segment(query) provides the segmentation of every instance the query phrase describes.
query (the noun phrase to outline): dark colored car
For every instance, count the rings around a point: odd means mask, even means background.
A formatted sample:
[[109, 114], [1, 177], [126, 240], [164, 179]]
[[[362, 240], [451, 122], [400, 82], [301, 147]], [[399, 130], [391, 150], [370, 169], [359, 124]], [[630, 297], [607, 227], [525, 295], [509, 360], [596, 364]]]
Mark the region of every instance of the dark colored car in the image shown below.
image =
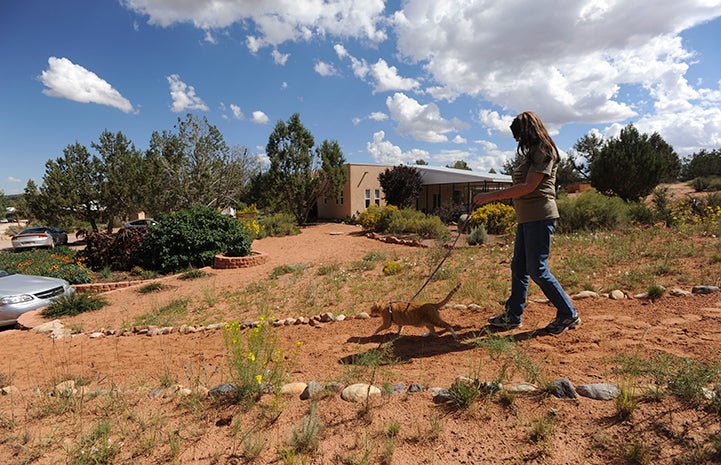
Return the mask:
[[27, 228], [11, 238], [12, 246], [17, 249], [23, 248], [40, 247], [44, 247], [53, 248], [59, 245], [66, 245], [68, 242], [68, 236], [66, 232], [56, 227], [40, 226]]
[[0, 268], [0, 326], [14, 325], [21, 314], [47, 306], [62, 296], [73, 294], [74, 290], [68, 282], [57, 278], [10, 273]]

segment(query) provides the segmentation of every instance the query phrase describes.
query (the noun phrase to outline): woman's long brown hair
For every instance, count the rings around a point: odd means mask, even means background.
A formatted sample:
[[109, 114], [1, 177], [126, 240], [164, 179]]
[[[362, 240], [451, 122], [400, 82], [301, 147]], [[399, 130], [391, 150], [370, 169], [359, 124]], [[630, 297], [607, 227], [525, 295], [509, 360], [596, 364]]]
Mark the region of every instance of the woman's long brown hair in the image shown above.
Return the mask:
[[559, 152], [554, 142], [548, 133], [542, 120], [535, 112], [528, 111], [520, 114], [512, 121], [511, 128], [514, 138], [518, 139], [518, 143], [517, 152], [525, 156], [533, 146], [539, 145], [542, 151], [550, 156], [557, 161], [559, 158]]

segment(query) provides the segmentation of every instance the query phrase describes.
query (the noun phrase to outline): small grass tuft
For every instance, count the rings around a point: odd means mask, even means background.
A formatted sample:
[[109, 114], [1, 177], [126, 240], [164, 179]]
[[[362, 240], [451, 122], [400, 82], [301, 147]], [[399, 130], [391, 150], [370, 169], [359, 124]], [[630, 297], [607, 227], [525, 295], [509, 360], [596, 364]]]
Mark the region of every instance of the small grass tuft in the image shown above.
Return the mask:
[[76, 293], [78, 292], [62, 297], [41, 311], [41, 314], [47, 318], [56, 318], [64, 316], [74, 316], [85, 312], [98, 310], [107, 305], [108, 301], [105, 297], [97, 294], [81, 293]]
[[159, 292], [167, 287], [161, 283], [156, 281], [156, 282], [149, 283], [140, 287], [137, 291], [138, 293], [142, 294], [146, 294], [155, 292]]
[[199, 269], [193, 269], [188, 271], [187, 271], [178, 276], [178, 279], [183, 280], [193, 280], [210, 276], [206, 271]]

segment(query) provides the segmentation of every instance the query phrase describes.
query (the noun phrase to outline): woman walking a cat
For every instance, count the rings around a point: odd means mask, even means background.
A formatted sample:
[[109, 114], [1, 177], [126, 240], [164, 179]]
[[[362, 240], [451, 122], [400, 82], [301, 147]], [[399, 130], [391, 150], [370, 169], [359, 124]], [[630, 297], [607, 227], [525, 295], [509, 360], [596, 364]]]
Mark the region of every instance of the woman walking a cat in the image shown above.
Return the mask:
[[556, 318], [544, 328], [549, 334], [560, 334], [579, 325], [581, 320], [570, 299], [548, 268], [551, 235], [555, 227], [555, 221], [559, 216], [555, 198], [555, 184], [559, 152], [539, 116], [530, 111], [519, 114], [510, 125], [513, 136], [518, 143], [517, 152], [524, 159], [512, 174], [513, 185], [505, 189], [475, 194], [473, 203], [478, 206], [504, 199], [513, 199], [518, 224], [511, 267], [511, 294], [505, 303], [505, 311], [487, 321], [496, 329], [509, 330], [521, 327], [522, 316], [526, 305], [529, 278], [539, 285], [545, 295], [557, 310]]

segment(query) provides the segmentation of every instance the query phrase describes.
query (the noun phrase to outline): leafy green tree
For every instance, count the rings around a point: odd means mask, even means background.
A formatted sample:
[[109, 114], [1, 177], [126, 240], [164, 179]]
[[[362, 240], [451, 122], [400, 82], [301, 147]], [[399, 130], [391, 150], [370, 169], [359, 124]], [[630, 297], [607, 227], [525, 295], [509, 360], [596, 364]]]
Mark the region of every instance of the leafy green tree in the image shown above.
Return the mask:
[[564, 157], [558, 163], [556, 177], [556, 189], [565, 189], [568, 185], [581, 182], [583, 179], [576, 167], [573, 160], [569, 157]]
[[94, 231], [98, 231], [98, 224], [104, 216], [103, 209], [102, 187], [103, 179], [101, 160], [90, 154], [86, 147], [77, 142], [66, 147], [63, 152], [63, 156], [46, 162], [42, 185], [38, 190], [32, 181], [28, 182], [25, 192], [28, 196], [27, 204], [31, 214], [39, 220], [52, 224], [64, 224], [70, 217], [88, 222]]
[[398, 165], [388, 169], [379, 174], [378, 178], [384, 193], [384, 197], [387, 204], [396, 206], [401, 209], [409, 207], [418, 196], [422, 189], [422, 177], [419, 170], [412, 166]]
[[523, 163], [525, 157], [517, 152], [516, 151], [515, 156], [512, 160], [507, 160], [505, 161], [501, 170], [501, 174], [510, 175]]
[[614, 194], [626, 201], [636, 201], [645, 197], [650, 194], [669, 172], [669, 155], [666, 147], [659, 143], [660, 136], [653, 139], [646, 134], [642, 134], [630, 123], [629, 125], [622, 129], [619, 136], [605, 142], [599, 153], [595, 155], [589, 167], [591, 185], [600, 192]]
[[679, 156], [674, 150], [672, 146], [665, 142], [665, 141], [658, 133], [654, 132], [649, 138], [649, 142], [653, 147], [658, 157], [662, 159], [663, 170], [660, 177], [661, 182], [669, 183], [676, 182], [679, 177], [681, 169], [681, 162]]
[[689, 181], [699, 177], [712, 176], [721, 176], [721, 150], [717, 149], [709, 151], [703, 149], [695, 153], [683, 160], [682, 167], [680, 173], [680, 179], [683, 181]]
[[[247, 149], [239, 147], [228, 148], [220, 131], [208, 122], [207, 117], [200, 118], [189, 113], [184, 120], [179, 118], [174, 131], [154, 132], [151, 137], [150, 145], [145, 157], [146, 165], [145, 210], [153, 214], [161, 212], [176, 211], [198, 205], [210, 206], [219, 208], [236, 205], [250, 185], [250, 181], [259, 168], [259, 162], [251, 157]], [[163, 186], [162, 193], [158, 186]]]
[[425, 160], [421, 159], [419, 159], [415, 161], [415, 165], [419, 165], [421, 166], [428, 165], [428, 164]]
[[450, 165], [445, 165], [449, 168], [459, 169], [464, 170], [472, 171], [472, 170], [468, 164], [463, 160], [459, 160]]
[[4, 217], [6, 209], [9, 204], [7, 198], [4, 193], [2, 189], [0, 189], [0, 216]]
[[143, 156], [127, 138], [120, 131], [114, 134], [106, 130], [100, 135], [98, 142], [91, 145], [99, 154], [102, 167], [103, 178], [100, 191], [101, 203], [104, 207], [104, 216], [107, 221], [107, 231], [112, 232], [114, 218], [141, 211], [143, 187], [144, 183], [143, 162]]
[[324, 141], [318, 149], [313, 149], [315, 141], [312, 135], [302, 124], [298, 113], [294, 113], [287, 122], [279, 121], [270, 135], [266, 149], [270, 162], [269, 174], [272, 186], [300, 224], [306, 223], [312, 210], [320, 196], [337, 194], [345, 182], [347, 175], [344, 166], [345, 160], [337, 142]]
[[601, 136], [595, 133], [590, 133], [579, 139], [573, 146], [573, 150], [569, 152], [569, 159], [574, 168], [580, 175], [582, 179], [589, 179], [589, 169], [590, 165], [599, 154], [603, 146], [604, 141]]

